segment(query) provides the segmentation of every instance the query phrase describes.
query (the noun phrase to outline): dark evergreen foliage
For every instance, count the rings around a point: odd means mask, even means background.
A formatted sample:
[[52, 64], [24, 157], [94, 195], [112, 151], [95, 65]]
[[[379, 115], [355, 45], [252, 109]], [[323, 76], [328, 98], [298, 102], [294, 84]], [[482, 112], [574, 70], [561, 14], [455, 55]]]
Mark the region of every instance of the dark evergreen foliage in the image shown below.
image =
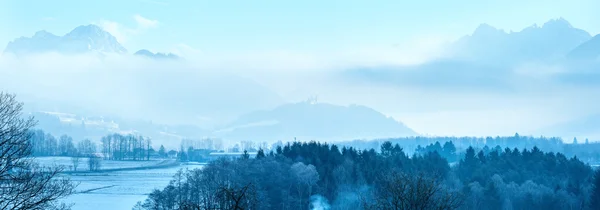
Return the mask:
[[[359, 150], [355, 148], [315, 142], [294, 142], [274, 148], [267, 154], [261, 148], [255, 158], [248, 158], [246, 153], [242, 158], [231, 160], [222, 159], [212, 162], [202, 169], [179, 173], [170, 185], [151, 194], [145, 202], [137, 206], [143, 209], [181, 209], [188, 205], [202, 209], [219, 208], [232, 202], [217, 196], [224, 189], [234, 192], [248, 205], [246, 209], [307, 209], [315, 195], [331, 202], [332, 209], [352, 209], [382, 206], [382, 203], [364, 201], [396, 202], [394, 193], [410, 196], [426, 195], [411, 191], [401, 191], [382, 188], [381, 183], [387, 183], [391, 186], [405, 186], [409, 189], [427, 189], [438, 194], [422, 198], [434, 203], [419, 205], [409, 200], [401, 206], [441, 206], [445, 209], [557, 209], [591, 209], [596, 205], [591, 199], [597, 189], [592, 187], [593, 173], [592, 168], [575, 157], [569, 158], [561, 153], [543, 152], [536, 147], [521, 150], [495, 147], [477, 150], [469, 146], [462, 156], [456, 157], [454, 143], [450, 142], [429, 144], [409, 157], [398, 144], [382, 142], [379, 151], [372, 149]], [[454, 156], [460, 160], [451, 168], [446, 158]], [[397, 182], [381, 182], [381, 180], [392, 180], [417, 181], [422, 184]], [[389, 179], [389, 174], [401, 174], [398, 179]], [[448, 201], [447, 205], [435, 203]]]
[[594, 174], [594, 178], [592, 189], [592, 193], [590, 199], [590, 205], [591, 209], [600, 209], [600, 169], [596, 169], [595, 173]]

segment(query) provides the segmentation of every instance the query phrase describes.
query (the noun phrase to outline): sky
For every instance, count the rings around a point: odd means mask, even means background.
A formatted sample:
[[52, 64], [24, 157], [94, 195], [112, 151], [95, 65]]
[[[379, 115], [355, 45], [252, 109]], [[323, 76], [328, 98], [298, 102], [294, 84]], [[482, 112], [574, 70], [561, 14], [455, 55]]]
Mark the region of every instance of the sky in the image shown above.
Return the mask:
[[[436, 135], [510, 135], [517, 131], [533, 131], [539, 128], [586, 115], [582, 110], [593, 110], [588, 99], [596, 90], [570, 92], [556, 87], [561, 92], [555, 97], [543, 92], [527, 93], [508, 97], [482, 92], [455, 93], [450, 91], [403, 88], [387, 88], [331, 84], [318, 76], [322, 70], [356, 65], [407, 64], [422, 62], [437, 55], [444, 45], [473, 32], [478, 25], [485, 23], [507, 31], [519, 31], [526, 27], [562, 17], [575, 27], [583, 29], [594, 35], [600, 33], [599, 0], [457, 0], [453, 1], [439, 0], [405, 1], [391, 0], [370, 1], [354, 0], [253, 1], [113, 0], [63, 0], [45, 1], [23, 0], [0, 0], [0, 47], [20, 36], [31, 36], [37, 31], [44, 30], [62, 36], [79, 25], [96, 24], [112, 34], [131, 53], [141, 49], [179, 54], [203, 65], [233, 74], [251, 77], [283, 97], [285, 101], [298, 101], [317, 94], [322, 101], [345, 105], [355, 103], [369, 106], [405, 123], [420, 133]], [[163, 86], [153, 85], [168, 79], [168, 88], [181, 85], [178, 81], [185, 80], [191, 88], [196, 79], [205, 77], [204, 72], [189, 74], [183, 70], [177, 75], [162, 75], [162, 68], [173, 70], [172, 66], [118, 60], [102, 63], [86, 58], [76, 59], [50, 56], [36, 60], [0, 61], [0, 70], [12, 68], [10, 75], [21, 80], [0, 78], [0, 82], [26, 95], [27, 90], [38, 91], [42, 99], [60, 98], [70, 103], [116, 111], [138, 117], [152, 112], [137, 107], [145, 107], [143, 98], [151, 96]], [[241, 90], [263, 91], [260, 87], [250, 85], [215, 91], [214, 95], [227, 94]], [[129, 95], [119, 86], [102, 89], [116, 79], [128, 84]], [[147, 80], [130, 81], [151, 67], [156, 75], [145, 75]], [[589, 106], [584, 108], [563, 108], [571, 102]], [[300, 77], [296, 70], [309, 71]], [[32, 82], [24, 88], [19, 81]], [[199, 68], [186, 66], [194, 72]], [[58, 83], [70, 84], [61, 87]]]
[[259, 1], [235, 1], [131, 0], [127, 1], [115, 0], [90, 1], [65, 0], [45, 1], [23, 0], [0, 0], [0, 28], [3, 32], [0, 36], [0, 43], [6, 43], [20, 36], [30, 36], [40, 30], [46, 30], [61, 36], [80, 25], [98, 24], [114, 35], [130, 51], [145, 49], [160, 51], [174, 51], [182, 53], [203, 52], [214, 54], [250, 54], [260, 52], [286, 52], [314, 56], [321, 56], [356, 51], [377, 51], [393, 46], [412, 49], [430, 47], [434, 44], [450, 41], [470, 33], [481, 23], [486, 23], [502, 29], [517, 31], [533, 24], [542, 24], [550, 19], [564, 17], [575, 26], [594, 34], [600, 33], [600, 25], [595, 22], [600, 16], [594, 9], [600, 7], [600, 2], [594, 0], [556, 1], [532, 0], [458, 0], [454, 1], [436, 0], [412, 1], [383, 0], [377, 1], [345, 0], [320, 1], [316, 0], [294, 1], [263, 0]]

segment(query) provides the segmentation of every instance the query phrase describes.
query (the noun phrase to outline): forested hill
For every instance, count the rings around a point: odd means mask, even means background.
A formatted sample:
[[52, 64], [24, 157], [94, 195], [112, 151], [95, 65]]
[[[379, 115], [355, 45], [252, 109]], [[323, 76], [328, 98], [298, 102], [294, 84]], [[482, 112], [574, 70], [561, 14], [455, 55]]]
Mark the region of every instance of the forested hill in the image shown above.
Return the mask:
[[212, 209], [239, 207], [243, 209], [303, 209], [321, 207], [336, 209], [387, 209], [391, 206], [396, 206], [400, 209], [598, 209], [600, 205], [595, 199], [600, 195], [600, 185], [591, 184], [600, 180], [600, 171], [594, 175], [592, 168], [576, 158], [569, 158], [560, 153], [544, 152], [536, 147], [530, 150], [511, 149], [475, 152], [470, 146], [455, 167], [450, 167], [447, 161], [436, 152], [429, 152], [409, 157], [398, 144], [384, 142], [379, 150], [359, 150], [349, 147], [342, 147], [314, 142], [295, 142], [266, 153], [260, 149], [255, 159], [246, 155], [234, 160], [221, 159], [211, 163], [204, 168], [191, 171], [181, 171], [166, 188], [152, 192], [146, 201], [137, 205], [139, 209], [173, 209], [189, 208]]

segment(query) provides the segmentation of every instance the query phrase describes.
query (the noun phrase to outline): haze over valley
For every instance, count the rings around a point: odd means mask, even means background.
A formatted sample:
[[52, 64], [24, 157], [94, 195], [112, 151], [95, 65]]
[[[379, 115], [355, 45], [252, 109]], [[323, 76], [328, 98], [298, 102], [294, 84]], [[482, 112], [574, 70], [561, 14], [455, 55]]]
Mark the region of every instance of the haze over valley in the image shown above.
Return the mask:
[[0, 209], [214, 210], [295, 210], [408, 209], [413, 210], [600, 209], [600, 25], [599, 0], [550, 1], [536, 0], [376, 1], [182, 1], [150, 0], [56, 1], [1, 0], [0, 5], [0, 187]]
[[[239, 141], [240, 134], [257, 142], [264, 141], [291, 140], [295, 137], [304, 137], [308, 140], [368, 139], [386, 137], [381, 132], [397, 137], [419, 134], [424, 135], [483, 136], [510, 135], [518, 132], [527, 135], [596, 138], [598, 134], [594, 130], [579, 126], [576, 131], [570, 125], [585, 119], [597, 119], [594, 94], [598, 89], [595, 82], [599, 51], [593, 47], [597, 37], [572, 25], [565, 18], [558, 18], [514, 32], [507, 32], [484, 23], [459, 39], [440, 45], [438, 56], [416, 63], [407, 63], [348, 61], [344, 64], [326, 57], [303, 57], [295, 55], [265, 61], [260, 54], [256, 58], [224, 57], [212, 58], [210, 53], [179, 55], [168, 52], [152, 52], [144, 49], [134, 50], [125, 49], [114, 36], [99, 26], [92, 24], [77, 26], [65, 35], [56, 35], [44, 30], [12, 40], [6, 45], [0, 65], [5, 76], [2, 82], [8, 91], [17, 93], [27, 104], [26, 109], [36, 115], [44, 114], [49, 120], [39, 124], [43, 128], [57, 128], [66, 124], [97, 126], [100, 130], [95, 137], [111, 132], [129, 132], [146, 130], [151, 126], [153, 131], [143, 132], [158, 140], [207, 137], [232, 138]], [[317, 127], [298, 130], [275, 124], [284, 123], [302, 125], [339, 119], [347, 116], [350, 121], [367, 120], [366, 124], [375, 126], [361, 133], [349, 134], [342, 132], [349, 129], [342, 123], [332, 123], [341, 131], [320, 135]], [[310, 109], [323, 112], [327, 109], [339, 110], [340, 114], [331, 116], [304, 114], [301, 104], [317, 98], [312, 103], [323, 104]], [[362, 113], [357, 109], [343, 108], [354, 105], [365, 106], [375, 110], [370, 113]], [[385, 124], [386, 118], [393, 119], [399, 124], [395, 127], [377, 126]], [[288, 65], [281, 65], [287, 59], [296, 59]], [[48, 129], [58, 135], [65, 131]], [[287, 56], [282, 52], [272, 56]], [[27, 80], [27, 88], [20, 85]], [[284, 114], [287, 122], [280, 122]], [[596, 124], [586, 124], [590, 128]]]

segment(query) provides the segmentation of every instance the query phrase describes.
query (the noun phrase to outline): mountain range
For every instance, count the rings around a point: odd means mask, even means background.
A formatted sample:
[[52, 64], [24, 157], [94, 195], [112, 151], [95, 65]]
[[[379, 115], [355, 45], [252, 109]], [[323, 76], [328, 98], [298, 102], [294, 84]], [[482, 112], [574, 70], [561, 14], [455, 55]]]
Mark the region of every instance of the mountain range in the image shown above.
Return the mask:
[[[472, 34], [463, 37], [453, 43], [446, 49], [450, 55], [450, 59], [454, 60], [488, 64], [512, 64], [527, 61], [550, 61], [559, 60], [567, 57], [572, 58], [595, 59], [600, 53], [600, 36], [593, 37], [584, 30], [573, 27], [568, 21], [562, 18], [549, 20], [541, 26], [533, 25], [516, 32], [507, 32], [487, 24], [482, 24], [476, 28]], [[111, 53], [123, 54], [128, 52], [117, 40], [114, 36], [96, 25], [91, 24], [79, 26], [63, 36], [58, 36], [46, 31], [38, 31], [31, 37], [22, 37], [9, 42], [4, 52], [18, 54], [53, 52], [68, 54], [94, 52], [106, 54]], [[133, 54], [159, 59], [177, 59], [179, 56], [169, 53], [155, 53], [142, 49]]]
[[[79, 26], [63, 36], [58, 36], [44, 30], [36, 32], [32, 37], [20, 37], [8, 43], [3, 53], [10, 53], [18, 55], [22, 55], [44, 53], [75, 54], [90, 53], [96, 53], [101, 55], [108, 54], [125, 54], [128, 52], [118, 41], [113, 35], [96, 25], [91, 24]], [[179, 59], [180, 57], [171, 53], [153, 53], [148, 50], [142, 49], [133, 54], [154, 59]]]
[[154, 53], [148, 50], [144, 49], [138, 51], [133, 55], [141, 56], [153, 59], [168, 59], [175, 60], [180, 59], [180, 57], [174, 54], [170, 53], [159, 53], [161, 52]]
[[[419, 65], [407, 66], [396, 66], [350, 69], [341, 74], [363, 81], [371, 81], [398, 84], [425, 84], [429, 86], [440, 86], [475, 85], [479, 88], [504, 86], [506, 82], [498, 78], [511, 78], [512, 68], [522, 62], [559, 62], [566, 59], [575, 60], [595, 60], [600, 54], [600, 34], [593, 37], [587, 32], [574, 27], [566, 19], [559, 18], [545, 23], [541, 26], [534, 25], [517, 32], [508, 32], [483, 23], [471, 34], [463, 37], [449, 46], [450, 56]], [[367, 107], [361, 106], [339, 106], [330, 104], [292, 103], [279, 106], [273, 109], [266, 109], [231, 118], [225, 125], [211, 131], [203, 130], [198, 133], [164, 132], [179, 136], [210, 135], [232, 139], [247, 140], [250, 135], [255, 139], [270, 140], [290, 139], [294, 137], [319, 139], [364, 138], [415, 135], [416, 133], [401, 123]], [[178, 119], [184, 116], [205, 116], [211, 114], [208, 110], [235, 111], [239, 114], [239, 103], [245, 103], [245, 111], [267, 107], [282, 103], [275, 93], [249, 81], [232, 78], [227, 78], [225, 83], [210, 79], [204, 82], [195, 81], [185, 75], [179, 75], [178, 81], [164, 81], [164, 75], [158, 73], [147, 75], [150, 85], [162, 82], [170, 82], [169, 87], [183, 88], [187, 91], [163, 90], [159, 88], [146, 103], [152, 104], [153, 112], [165, 111], [164, 115], [168, 115]], [[20, 55], [51, 52], [66, 54], [95, 53], [104, 54], [126, 54], [127, 50], [112, 35], [96, 25], [87, 25], [78, 27], [61, 37], [45, 31], [36, 32], [32, 37], [22, 37], [9, 42], [4, 52]], [[156, 59], [180, 59], [177, 55], [169, 53], [155, 53], [144, 49], [138, 51], [133, 55]], [[215, 89], [229, 90], [224, 94], [213, 93]], [[188, 90], [194, 92], [194, 97], [189, 97]], [[251, 96], [262, 96], [254, 101]], [[220, 95], [227, 95], [226, 100]], [[216, 115], [208, 117], [220, 118]]]
[[591, 39], [591, 35], [584, 30], [573, 27], [567, 20], [560, 18], [546, 22], [542, 26], [534, 25], [517, 32], [505, 32], [505, 31], [486, 24], [482, 24], [470, 35], [463, 37], [454, 43], [450, 49], [455, 59], [467, 60], [472, 62], [499, 63], [510, 63], [512, 64], [526, 61], [530, 62], [547, 61], [553, 61], [562, 59], [572, 51]]
[[[600, 34], [592, 37], [587, 31], [573, 27], [566, 19], [561, 18], [545, 22], [542, 26], [533, 25], [517, 32], [507, 32], [484, 23], [476, 28], [472, 34], [463, 37], [449, 45], [446, 50], [446, 56], [416, 65], [371, 66], [351, 68], [340, 72], [341, 76], [353, 82], [357, 82], [403, 86], [419, 85], [424, 87], [467, 88], [474, 87], [494, 90], [507, 91], [511, 89], [510, 85], [515, 83], [515, 70], [527, 65], [540, 66], [548, 65], [553, 66], [557, 65], [562, 66], [570, 71], [561, 73], [559, 80], [566, 78], [574, 78], [575, 82], [582, 82], [576, 74], [582, 71], [594, 72], [600, 49]], [[543, 67], [531, 70], [536, 73], [545, 74]], [[584, 76], [589, 80], [589, 75]]]
[[113, 53], [122, 54], [128, 52], [117, 40], [114, 36], [95, 25], [87, 25], [77, 27], [63, 36], [58, 36], [46, 31], [38, 31], [31, 37], [22, 37], [8, 43], [4, 53], [13, 53], [18, 55], [36, 53], [42, 53], [53, 52], [67, 54], [76, 54], [93, 52], [102, 53]]

